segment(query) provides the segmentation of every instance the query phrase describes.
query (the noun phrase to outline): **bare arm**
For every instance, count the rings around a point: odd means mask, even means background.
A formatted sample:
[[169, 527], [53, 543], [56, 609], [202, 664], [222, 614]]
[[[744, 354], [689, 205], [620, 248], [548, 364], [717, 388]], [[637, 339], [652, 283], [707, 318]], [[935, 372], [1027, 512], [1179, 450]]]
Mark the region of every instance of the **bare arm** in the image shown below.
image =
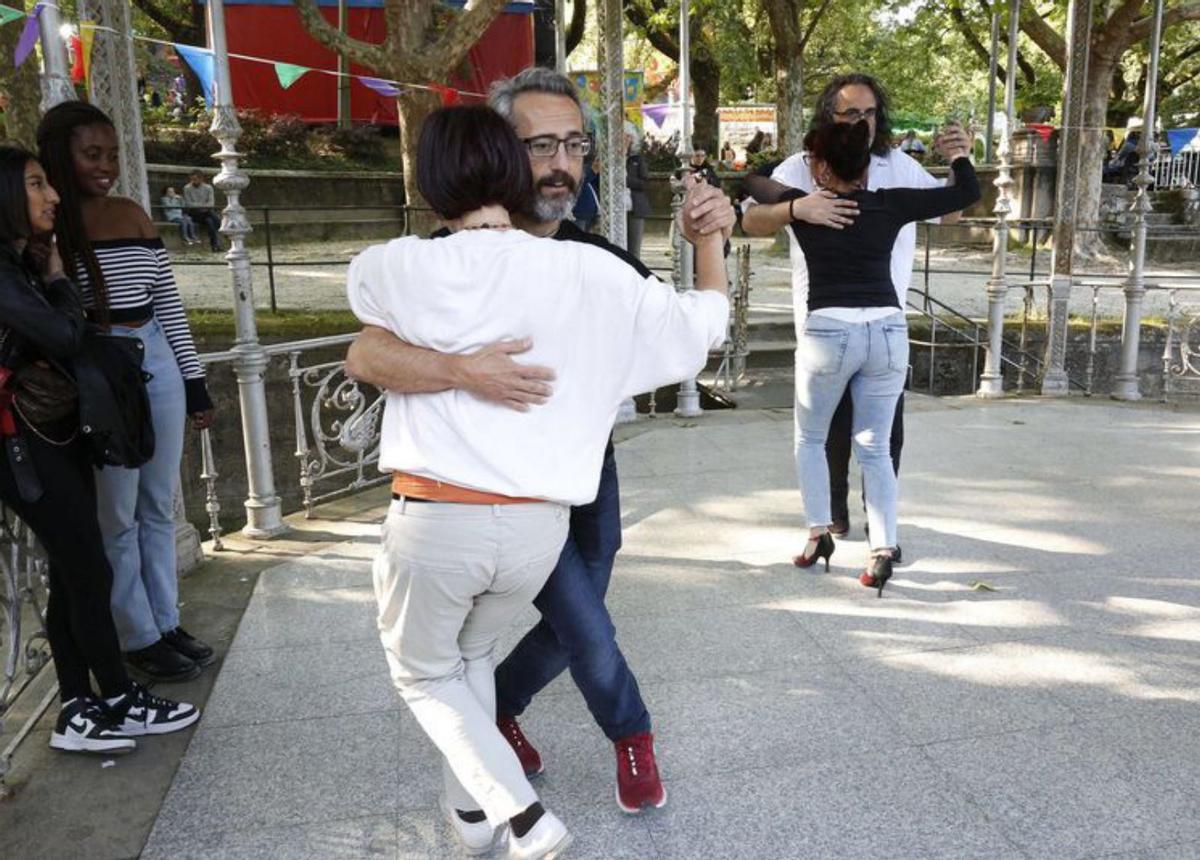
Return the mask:
[[346, 372], [350, 377], [396, 393], [431, 393], [455, 389], [465, 390], [480, 398], [502, 404], [518, 411], [527, 411], [530, 406], [544, 403], [553, 391], [549, 383], [555, 378], [551, 368], [516, 363], [510, 356], [527, 351], [532, 344], [526, 339], [496, 342], [468, 355], [445, 354], [408, 344], [383, 328], [366, 326], [349, 348], [346, 359]]
[[773, 235], [792, 221], [788, 211], [788, 202], [774, 204], [760, 204], [746, 207], [742, 220], [742, 229], [748, 236], [763, 237], [768, 237]]

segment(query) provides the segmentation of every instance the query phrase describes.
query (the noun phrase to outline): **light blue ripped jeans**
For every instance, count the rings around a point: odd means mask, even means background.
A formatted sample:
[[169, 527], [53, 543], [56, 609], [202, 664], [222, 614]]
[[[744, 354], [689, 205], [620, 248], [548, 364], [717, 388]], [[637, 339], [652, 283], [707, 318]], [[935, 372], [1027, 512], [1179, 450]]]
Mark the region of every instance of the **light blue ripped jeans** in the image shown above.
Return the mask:
[[889, 440], [895, 409], [905, 381], [909, 351], [907, 328], [902, 311], [870, 322], [847, 322], [820, 315], [807, 316], [796, 352], [795, 442], [798, 479], [809, 528], [831, 525], [830, 478], [824, 449], [832, 416], [847, 386], [853, 401], [853, 448], [863, 474], [872, 550], [897, 546], [897, 480], [890, 461]]
[[113, 571], [112, 612], [123, 651], [134, 651], [150, 646], [179, 624], [174, 499], [179, 480], [186, 416], [185, 389], [177, 361], [159, 322], [153, 319], [139, 327], [112, 325], [113, 334], [140, 338], [145, 346], [143, 369], [154, 376], [147, 384], [156, 444], [152, 459], [136, 470], [107, 465], [96, 473], [98, 513], [106, 554]]

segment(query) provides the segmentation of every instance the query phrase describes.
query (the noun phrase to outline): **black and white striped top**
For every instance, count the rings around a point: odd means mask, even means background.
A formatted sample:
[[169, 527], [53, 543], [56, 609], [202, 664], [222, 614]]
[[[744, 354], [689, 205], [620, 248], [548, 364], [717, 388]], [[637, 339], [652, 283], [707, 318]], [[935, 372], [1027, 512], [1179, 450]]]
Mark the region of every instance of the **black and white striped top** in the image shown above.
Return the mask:
[[[157, 319], [174, 354], [185, 383], [189, 414], [212, 407], [205, 386], [205, 373], [199, 359], [167, 253], [161, 239], [125, 238], [92, 242], [104, 278], [109, 306], [115, 323], [123, 320], [144, 319], [153, 316]], [[86, 272], [81, 263], [76, 273], [85, 306], [91, 309], [94, 299]]]

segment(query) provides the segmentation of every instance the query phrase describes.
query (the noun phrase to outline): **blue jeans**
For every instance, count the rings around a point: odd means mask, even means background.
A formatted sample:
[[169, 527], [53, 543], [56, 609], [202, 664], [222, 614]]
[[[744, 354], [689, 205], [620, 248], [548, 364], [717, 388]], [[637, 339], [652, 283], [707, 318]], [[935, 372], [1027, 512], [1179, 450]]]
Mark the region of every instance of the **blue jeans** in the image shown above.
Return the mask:
[[619, 496], [615, 457], [610, 446], [603, 464], [597, 496], [591, 504], [571, 508], [568, 536], [558, 562], [534, 603], [543, 618], [522, 640], [496, 669], [497, 714], [518, 717], [535, 695], [568, 668], [597, 724], [611, 741], [650, 729], [650, 718], [634, 678], [615, 639], [615, 629], [604, 602], [616, 554], [621, 544]]
[[155, 436], [154, 456], [138, 470], [107, 466], [97, 471], [98, 516], [107, 556], [113, 571], [112, 610], [123, 651], [132, 651], [147, 647], [179, 625], [174, 508], [174, 496], [178, 485], [186, 416], [186, 404], [183, 380], [174, 354], [157, 319], [138, 327], [112, 326], [112, 333], [140, 338], [145, 346], [143, 368], [154, 377], [147, 384]]
[[909, 346], [905, 318], [899, 310], [893, 315], [865, 323], [850, 323], [818, 315], [807, 317], [797, 350], [796, 369], [796, 459], [798, 479], [810, 528], [831, 524], [830, 480], [825, 447], [833, 414], [848, 387], [853, 403], [852, 443], [863, 474], [868, 518], [873, 549], [896, 546], [897, 479], [890, 459], [890, 436], [895, 412], [907, 372]]

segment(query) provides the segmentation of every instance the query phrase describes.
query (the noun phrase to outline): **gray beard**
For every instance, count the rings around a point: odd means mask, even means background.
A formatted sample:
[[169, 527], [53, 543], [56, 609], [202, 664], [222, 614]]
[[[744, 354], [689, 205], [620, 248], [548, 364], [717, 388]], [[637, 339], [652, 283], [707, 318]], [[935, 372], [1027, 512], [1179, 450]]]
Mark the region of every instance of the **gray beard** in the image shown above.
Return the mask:
[[565, 220], [570, 216], [574, 208], [578, 195], [576, 194], [556, 199], [548, 199], [539, 192], [535, 196], [533, 210], [533, 216], [539, 223], [546, 223]]

